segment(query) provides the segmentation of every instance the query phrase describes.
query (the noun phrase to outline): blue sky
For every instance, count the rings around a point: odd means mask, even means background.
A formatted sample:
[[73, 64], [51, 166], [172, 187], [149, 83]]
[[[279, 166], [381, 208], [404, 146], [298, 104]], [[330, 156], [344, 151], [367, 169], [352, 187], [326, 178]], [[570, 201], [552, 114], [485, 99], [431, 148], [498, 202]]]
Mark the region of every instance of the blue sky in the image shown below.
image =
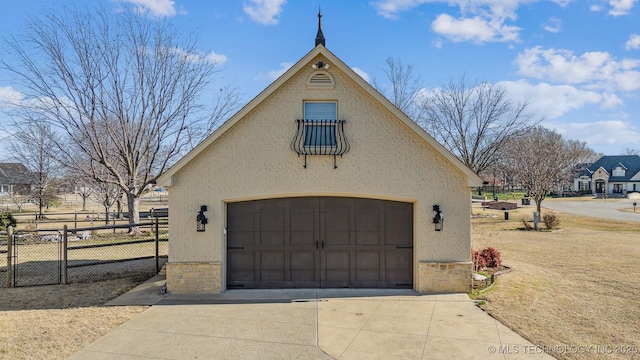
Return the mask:
[[[314, 47], [318, 7], [322, 6], [325, 46], [366, 79], [387, 86], [383, 70], [386, 58], [391, 56], [415, 67], [415, 72], [430, 90], [464, 74], [467, 78], [499, 83], [506, 88], [514, 101], [529, 100], [532, 113], [544, 119], [543, 124], [570, 138], [584, 141], [594, 150], [610, 155], [620, 154], [627, 148], [640, 149], [640, 2], [636, 0], [448, 0], [194, 0], [104, 0], [103, 5], [114, 12], [133, 5], [141, 16], [168, 18], [183, 31], [197, 33], [202, 51], [219, 64], [218, 80], [236, 83], [246, 103]], [[43, 14], [45, 10], [56, 11], [72, 1], [24, 0], [0, 2], [0, 35], [20, 34], [26, 18]], [[22, 98], [21, 91], [0, 69], [0, 123], [9, 101]], [[76, 2], [93, 6], [97, 1]]]

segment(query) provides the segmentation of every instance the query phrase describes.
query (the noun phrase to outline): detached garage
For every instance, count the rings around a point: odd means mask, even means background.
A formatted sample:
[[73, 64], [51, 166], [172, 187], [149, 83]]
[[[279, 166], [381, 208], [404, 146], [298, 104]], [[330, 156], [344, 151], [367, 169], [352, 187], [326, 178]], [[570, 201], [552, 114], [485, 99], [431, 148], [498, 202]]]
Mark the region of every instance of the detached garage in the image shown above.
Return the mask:
[[[470, 189], [483, 183], [478, 177], [324, 46], [320, 31], [315, 48], [163, 175], [158, 182], [168, 188], [171, 214], [167, 290], [176, 293], [216, 293], [231, 289], [346, 288], [411, 288], [421, 292], [467, 292], [471, 287]], [[434, 224], [445, 213], [447, 221]]]

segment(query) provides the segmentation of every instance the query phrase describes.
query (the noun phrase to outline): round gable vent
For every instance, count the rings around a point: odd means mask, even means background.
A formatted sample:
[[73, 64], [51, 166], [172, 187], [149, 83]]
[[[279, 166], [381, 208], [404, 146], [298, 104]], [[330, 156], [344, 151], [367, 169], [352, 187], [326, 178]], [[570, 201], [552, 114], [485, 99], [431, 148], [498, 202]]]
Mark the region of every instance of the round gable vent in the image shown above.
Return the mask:
[[317, 71], [312, 74], [309, 78], [307, 84], [308, 88], [322, 88], [320, 89], [334, 88], [335, 84], [333, 77], [329, 73], [325, 71]]

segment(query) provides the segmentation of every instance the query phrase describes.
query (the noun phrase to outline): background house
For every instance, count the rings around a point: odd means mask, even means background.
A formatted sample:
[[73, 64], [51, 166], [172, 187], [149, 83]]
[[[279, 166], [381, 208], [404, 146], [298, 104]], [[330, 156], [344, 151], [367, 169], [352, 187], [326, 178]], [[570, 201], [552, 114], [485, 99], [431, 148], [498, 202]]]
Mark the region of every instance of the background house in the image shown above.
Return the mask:
[[625, 196], [630, 192], [636, 192], [640, 191], [640, 156], [636, 155], [621, 155], [617, 156], [603, 156], [595, 162], [587, 166], [578, 175], [574, 180], [573, 191], [590, 192], [597, 195], [609, 194]]
[[0, 163], [0, 195], [5, 196], [9, 196], [15, 193], [24, 194], [22, 195], [29, 193], [31, 188], [32, 178], [31, 172], [23, 165], [19, 163]]
[[[201, 293], [250, 288], [412, 288], [421, 292], [467, 292], [471, 287], [470, 189], [482, 185], [481, 179], [326, 48], [320, 31], [316, 47], [161, 177], [158, 183], [168, 188], [171, 207], [169, 260], [166, 267], [168, 292]], [[441, 232], [434, 223], [435, 215], [446, 214]]]

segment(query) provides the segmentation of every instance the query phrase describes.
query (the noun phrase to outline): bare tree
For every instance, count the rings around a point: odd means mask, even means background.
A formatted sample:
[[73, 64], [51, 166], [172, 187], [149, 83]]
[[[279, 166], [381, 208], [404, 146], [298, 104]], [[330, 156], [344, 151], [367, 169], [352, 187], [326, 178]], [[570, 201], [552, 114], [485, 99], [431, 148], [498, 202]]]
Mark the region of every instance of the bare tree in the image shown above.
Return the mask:
[[95, 190], [95, 184], [96, 182], [94, 178], [88, 177], [82, 173], [76, 173], [68, 176], [68, 180], [73, 186], [73, 192], [81, 197], [82, 201], [82, 211], [86, 211], [86, 205], [87, 201], [93, 194]]
[[123, 192], [121, 188], [109, 182], [102, 182], [96, 184], [92, 193], [92, 197], [98, 202], [102, 205], [105, 213], [105, 224], [109, 225], [108, 224], [109, 220], [109, 214], [111, 209], [116, 202], [123, 196]]
[[[103, 10], [95, 12], [67, 9], [62, 12], [30, 21], [23, 36], [7, 39], [7, 48], [15, 58], [17, 66], [3, 61], [2, 66], [16, 76], [20, 89], [26, 96], [19, 109], [23, 113], [36, 114], [53, 124], [64, 134], [64, 142], [58, 142], [57, 147], [60, 151], [60, 161], [70, 168], [89, 176], [100, 182], [110, 183], [121, 188], [127, 198], [130, 224], [139, 223], [139, 200], [150, 185], [191, 146], [193, 139], [189, 138], [190, 129], [207, 128], [208, 117], [201, 116], [199, 101], [217, 65], [199, 49], [194, 36], [182, 37], [171, 24], [125, 11], [114, 13]], [[77, 163], [78, 153], [88, 160], [89, 166]], [[103, 169], [107, 169], [108, 177], [103, 177]]]
[[626, 147], [622, 155], [640, 155], [640, 149], [634, 149]]
[[82, 211], [86, 211], [86, 205], [87, 201], [94, 193], [94, 189], [90, 186], [89, 186], [88, 182], [81, 182], [83, 183], [78, 183], [78, 185], [76, 189], [75, 188], [75, 193], [79, 195], [81, 197], [82, 201]]
[[420, 92], [424, 87], [421, 78], [414, 73], [414, 68], [413, 64], [404, 65], [401, 60], [397, 60], [389, 56], [386, 60], [386, 66], [383, 70], [390, 84], [390, 91], [386, 91], [385, 87], [374, 79], [374, 87], [383, 94], [397, 107], [417, 123], [419, 115], [419, 107], [416, 102]]
[[202, 126], [192, 126], [187, 129], [188, 137], [191, 141], [190, 147], [186, 150], [189, 150], [194, 147], [206, 137], [215, 131], [220, 124], [227, 120], [236, 112], [241, 108], [240, 92], [238, 88], [231, 83], [223, 83], [223, 84], [213, 98], [211, 106], [210, 114], [207, 118], [206, 123]]
[[14, 191], [11, 195], [11, 202], [15, 205], [17, 206], [18, 212], [22, 212], [23, 205], [30, 201], [29, 200], [30, 195], [25, 195], [18, 191]]
[[457, 82], [453, 80], [441, 88], [432, 91], [424, 96], [422, 105], [423, 117], [420, 124], [449, 150], [477, 174], [481, 173], [497, 160], [499, 151], [508, 140], [526, 132], [533, 126], [532, 115], [526, 111], [528, 106], [527, 102], [515, 104], [511, 101], [505, 89], [498, 85], [482, 82], [469, 83], [463, 75]]
[[538, 126], [526, 133], [512, 139], [508, 144], [509, 152], [509, 162], [518, 181], [536, 203], [536, 210], [541, 214], [541, 203], [557, 186], [569, 181], [573, 178], [578, 170], [576, 166], [585, 159], [591, 157], [594, 152], [586, 146], [586, 143], [573, 140], [564, 139], [561, 135], [551, 130]]
[[47, 123], [28, 120], [13, 135], [13, 139], [9, 146], [11, 159], [25, 166], [29, 171], [29, 175], [31, 183], [30, 195], [36, 200], [39, 211], [39, 217], [43, 218], [43, 210], [55, 194], [55, 189], [51, 186], [51, 182], [59, 168], [59, 165], [56, 159], [56, 135]]

